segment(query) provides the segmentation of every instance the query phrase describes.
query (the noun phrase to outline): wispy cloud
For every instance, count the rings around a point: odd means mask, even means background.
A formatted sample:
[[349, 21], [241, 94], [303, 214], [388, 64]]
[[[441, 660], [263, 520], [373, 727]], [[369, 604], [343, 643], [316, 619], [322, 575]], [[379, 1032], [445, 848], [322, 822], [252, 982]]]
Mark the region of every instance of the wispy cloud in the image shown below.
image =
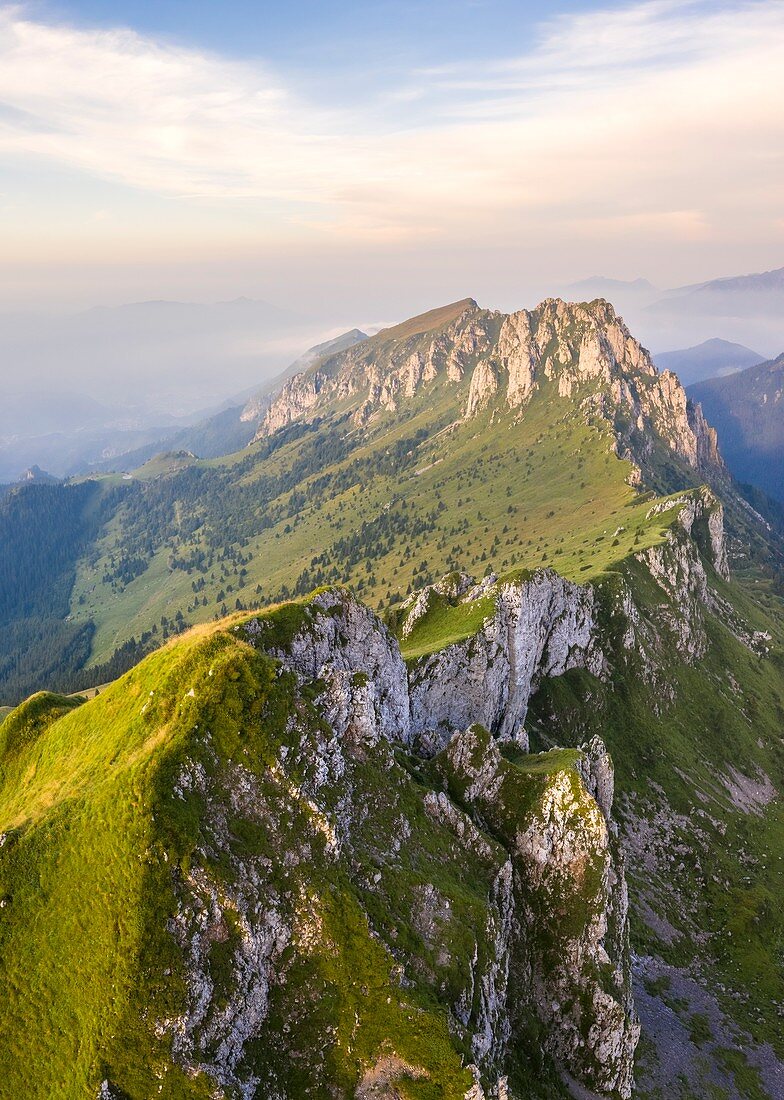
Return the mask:
[[527, 50], [502, 57], [503, 29], [499, 26], [499, 59], [482, 67], [460, 60], [448, 68], [402, 75], [397, 90], [373, 92], [352, 110], [330, 108], [327, 88], [322, 102], [306, 101], [273, 69], [153, 41], [126, 30], [83, 30], [29, 19], [20, 7], [0, 9], [0, 157], [8, 162], [59, 165], [149, 193], [181, 197], [194, 205], [194, 226], [204, 214], [203, 204], [246, 202], [258, 229], [391, 240], [469, 235], [512, 240], [554, 232], [691, 235], [693, 240], [758, 224], [779, 225], [784, 142], [784, 7], [780, 0], [732, 3], [654, 1], [560, 17], [541, 27]]

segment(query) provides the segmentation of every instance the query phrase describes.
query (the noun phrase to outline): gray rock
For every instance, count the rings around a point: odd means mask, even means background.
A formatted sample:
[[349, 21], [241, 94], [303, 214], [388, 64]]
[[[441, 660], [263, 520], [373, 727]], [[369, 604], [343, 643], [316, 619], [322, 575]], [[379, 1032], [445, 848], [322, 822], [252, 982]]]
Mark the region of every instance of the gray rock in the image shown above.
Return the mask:
[[411, 670], [411, 732], [429, 752], [438, 751], [447, 743], [451, 731], [478, 722], [504, 740], [514, 740], [526, 748], [527, 740], [523, 725], [531, 695], [544, 676], [559, 675], [571, 668], [584, 667], [600, 676], [606, 664], [596, 638], [593, 589], [567, 581], [551, 570], [538, 571], [529, 580], [501, 585], [497, 592], [495, 612], [487, 619], [477, 634], [418, 661]]

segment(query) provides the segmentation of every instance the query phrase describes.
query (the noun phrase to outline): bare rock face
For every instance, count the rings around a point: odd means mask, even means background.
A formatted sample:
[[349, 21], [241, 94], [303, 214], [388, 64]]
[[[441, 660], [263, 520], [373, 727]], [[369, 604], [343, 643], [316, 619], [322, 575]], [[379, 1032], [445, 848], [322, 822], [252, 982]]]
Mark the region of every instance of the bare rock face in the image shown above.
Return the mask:
[[[477, 586], [466, 576], [456, 574], [420, 591], [407, 606], [400, 635], [406, 639], [429, 612], [437, 595], [447, 595], [455, 602], [467, 605], [490, 596], [493, 602], [476, 634], [410, 663], [411, 740], [427, 755], [440, 751], [453, 733], [477, 721], [499, 738], [528, 747], [524, 724], [530, 698], [544, 679], [580, 667], [604, 679], [611, 661], [628, 654], [642, 661], [643, 676], [656, 683], [658, 652], [674, 645], [683, 659], [692, 663], [705, 652], [704, 612], [707, 607], [722, 610], [710, 583], [709, 570], [726, 579], [729, 575], [722, 505], [706, 487], [653, 505], [648, 516], [673, 513], [670, 528], [664, 541], [634, 556], [661, 590], [661, 602], [640, 609], [622, 572], [599, 592], [591, 585], [578, 585], [545, 568], [522, 579], [499, 584], [492, 574]], [[600, 628], [597, 613], [604, 600], [605, 624]], [[732, 623], [733, 633], [740, 634], [738, 624]]]
[[549, 299], [534, 310], [511, 314], [503, 323], [495, 353], [507, 370], [507, 402], [513, 409], [524, 406], [544, 380], [556, 381], [560, 397], [582, 396], [587, 411], [598, 413], [614, 427], [620, 454], [638, 464], [645, 461], [652, 437], [661, 439], [680, 460], [701, 474], [726, 475], [718, 450], [715, 432], [708, 426], [699, 407], [690, 402], [676, 375], [668, 371], [659, 374], [648, 352], [633, 337], [609, 304], [603, 301], [575, 305]]
[[506, 369], [508, 377], [506, 396], [508, 404], [513, 408], [523, 405], [533, 392], [541, 352], [535, 337], [535, 328], [532, 314], [527, 311], [521, 311], [510, 315], [505, 319], [500, 331], [497, 348], [499, 359]]
[[[295, 672], [301, 682], [324, 681], [328, 686], [331, 703], [330, 721], [339, 735], [343, 736], [348, 728], [372, 741], [382, 737], [392, 740], [409, 741], [410, 709], [406, 669], [396, 640], [374, 614], [344, 591], [331, 590], [315, 596], [307, 608], [308, 621], [285, 647], [271, 646], [269, 652], [281, 659], [284, 667]], [[245, 629], [250, 640], [263, 642], [258, 624], [253, 621]]]
[[476, 366], [472, 374], [465, 417], [472, 417], [489, 403], [499, 388], [498, 380], [492, 364], [486, 360], [481, 360]]
[[[388, 743], [406, 744], [428, 718], [428, 706], [447, 716], [451, 728], [441, 727], [445, 747], [433, 763], [445, 777], [446, 791], [428, 791], [422, 805], [428, 821], [484, 867], [488, 876], [484, 915], [462, 991], [451, 1007], [456, 1027], [464, 1031], [476, 1069], [475, 1085], [465, 1095], [488, 1098], [508, 1095], [504, 1067], [522, 1015], [533, 1013], [545, 1030], [547, 1049], [556, 1061], [586, 1085], [609, 1095], [628, 1097], [637, 1031], [628, 986], [627, 920], [622, 858], [614, 849], [612, 765], [600, 741], [531, 775], [501, 757], [500, 742], [478, 724], [460, 731], [453, 723], [470, 710], [472, 723], [484, 712], [494, 719], [499, 737], [517, 732], [536, 680], [581, 663], [600, 673], [604, 658], [595, 642], [594, 594], [546, 570], [519, 584], [500, 586], [495, 611], [475, 640], [476, 652], [452, 652], [431, 678], [445, 690], [438, 694], [414, 673], [409, 684], [396, 641], [372, 614], [343, 592], [324, 592], [309, 602], [308, 613], [287, 638], [266, 638], [262, 622], [244, 627], [252, 644], [269, 652], [302, 687], [321, 684], [317, 705], [324, 725], [307, 748], [305, 776], [294, 787], [287, 779], [290, 755], [273, 768], [278, 783], [303, 805], [324, 836], [333, 861], [350, 861], [376, 808], [350, 780], [354, 761], [388, 760]], [[248, 927], [248, 934], [235, 954], [237, 989], [220, 1016], [207, 1011], [211, 995], [206, 960], [210, 938], [221, 934], [227, 904], [241, 921], [245, 901], [194, 876], [177, 927], [191, 959], [193, 1009], [187, 1019], [172, 1023], [183, 1060], [195, 1067], [201, 1049], [216, 1049], [221, 1082], [231, 1083], [246, 1039], [240, 1022], [248, 1018], [251, 1032], [268, 1010], [269, 987], [280, 952], [297, 943], [297, 915], [285, 907], [277, 914], [272, 896]], [[431, 880], [413, 886], [409, 921], [416, 936], [448, 966], [452, 909], [448, 895]], [[385, 1095], [389, 1076], [419, 1073], [420, 1068], [390, 1056], [365, 1074], [358, 1095]], [[400, 845], [417, 843], [416, 826], [403, 811], [390, 852], [393, 867]], [[459, 598], [474, 594], [469, 576], [453, 575], [441, 582], [441, 594]], [[242, 985], [243, 952], [255, 952], [257, 980], [251, 991]], [[243, 890], [264, 892], [263, 876], [252, 866], [242, 866]], [[238, 774], [232, 782], [246, 789], [246, 806], [264, 806], [264, 795]], [[217, 848], [229, 831], [216, 819], [211, 844]], [[365, 888], [383, 885], [383, 868]], [[307, 857], [308, 841], [293, 865]], [[181, 782], [203, 782], [199, 773]]]
[[285, 385], [282, 394], [269, 406], [256, 438], [271, 434], [307, 413], [317, 404], [327, 381], [326, 377], [320, 370], [297, 376]]
[[474, 636], [419, 661], [411, 670], [411, 731], [430, 752], [441, 749], [452, 732], [477, 721], [502, 739], [512, 739], [523, 745], [527, 744], [523, 726], [530, 697], [543, 676], [560, 675], [570, 668], [584, 667], [600, 675], [605, 664], [595, 631], [593, 590], [565, 580], [550, 569], [536, 572], [529, 580], [502, 585], [497, 592], [495, 610]]
[[[569, 396], [585, 383], [600, 381], [608, 384], [620, 376], [636, 374], [655, 376], [656, 370], [649, 356], [633, 338], [608, 303], [601, 301], [584, 304], [570, 304], [557, 299], [547, 299], [532, 311], [525, 311], [509, 316], [510, 327], [522, 336], [520, 349], [525, 354], [513, 356], [510, 366], [510, 404], [514, 404], [513, 393], [518, 403], [523, 403], [536, 384], [544, 378], [556, 379], [560, 396]], [[523, 385], [511, 386], [511, 373], [513, 369], [523, 381]], [[524, 364], [526, 368], [520, 374], [519, 367]]]
[[577, 766], [586, 788], [594, 798], [610, 828], [614, 795], [614, 771], [611, 758], [603, 743], [598, 737], [593, 737], [591, 741], [582, 746], [583, 757]]
[[[287, 376], [297, 376], [302, 375], [321, 360], [327, 358], [351, 347], [367, 339], [367, 334], [356, 328], [343, 333], [339, 336], [309, 349], [294, 363], [285, 372]], [[274, 401], [277, 395], [273, 387], [266, 387], [262, 391], [250, 397], [243, 408], [240, 417], [241, 422], [259, 424]]]
[[[182, 905], [175, 931], [187, 953], [193, 1007], [191, 1013], [175, 1022], [173, 1048], [178, 1060], [194, 1069], [205, 1068], [227, 1086], [235, 1085], [235, 1069], [243, 1057], [245, 1044], [254, 1036], [268, 1014], [270, 985], [274, 983], [276, 966], [291, 937], [291, 930], [272, 902], [261, 922], [253, 912], [264, 890], [264, 872], [249, 867], [244, 890], [236, 896], [220, 896], [216, 883], [195, 876], [190, 883], [192, 908]], [[215, 1010], [215, 985], [210, 975], [208, 959], [213, 943], [228, 935], [227, 917], [233, 918], [240, 930], [241, 939], [233, 955], [233, 994], [220, 1011]], [[255, 1081], [247, 1081], [241, 1096], [255, 1097]]]
[[354, 422], [362, 426], [382, 410], [395, 411], [402, 401], [410, 398], [441, 376], [458, 386], [478, 361], [487, 362], [497, 325], [492, 314], [480, 309], [471, 299], [455, 305], [452, 319], [433, 329], [407, 333], [385, 332], [346, 351], [322, 360], [317, 367], [288, 381], [270, 406], [259, 428], [256, 439], [268, 436], [292, 421], [331, 402], [352, 402]]
[[722, 504], [708, 488], [704, 487], [691, 494], [678, 516], [680, 525], [691, 538], [703, 555], [724, 580], [728, 580], [730, 574], [723, 516], [724, 512]]
[[[266, 1026], [273, 1002], [285, 1005], [290, 975], [306, 972], [325, 944], [324, 906], [341, 881], [369, 900], [369, 940], [382, 947], [399, 975], [393, 990], [423, 981], [432, 997], [449, 988], [448, 1026], [470, 1053], [473, 1068], [462, 1088], [472, 1100], [507, 1097], [509, 1059], [535, 1019], [545, 1051], [563, 1072], [600, 1096], [629, 1098], [639, 1029], [632, 1000], [625, 867], [613, 813], [613, 763], [598, 736], [580, 748], [528, 756], [523, 724], [531, 695], [545, 679], [578, 667], [604, 678], [627, 651], [653, 665], [674, 636], [686, 659], [697, 660], [703, 648], [702, 607], [711, 599], [710, 572], [727, 573], [721, 507], [707, 489], [653, 506], [674, 509], [669, 539], [637, 556], [662, 593], [659, 606], [636, 607], [629, 582], [619, 572], [610, 586], [579, 586], [546, 569], [505, 583], [454, 573], [413, 599], [407, 613], [414, 624], [429, 613], [431, 600], [486, 601], [488, 614], [473, 636], [404, 665], [397, 640], [375, 615], [342, 590], [323, 591], [279, 617], [265, 615], [236, 628], [274, 667], [273, 677], [295, 694], [284, 743], [260, 772], [211, 758], [184, 763], [177, 784], [177, 798], [197, 793], [206, 808], [201, 829], [203, 858], [182, 873], [171, 930], [186, 959], [187, 1010], [157, 1024], [171, 1038], [176, 1059], [191, 1072], [206, 1071], [223, 1087], [250, 1098], [261, 1087], [278, 1097], [267, 1068], [249, 1069], [248, 1051]], [[375, 1062], [365, 1064], [355, 1095], [395, 1095], [396, 1082], [420, 1079], [429, 1070], [396, 1049], [392, 1032]], [[470, 866], [477, 889], [467, 910], [462, 879], [453, 885], [436, 869], [444, 859], [452, 867]], [[264, 834], [264, 851], [249, 855], [234, 848], [239, 820]], [[229, 964], [221, 977], [214, 968], [216, 943]], [[422, 753], [430, 757], [429, 784], [422, 781]], [[313, 894], [314, 873], [327, 891], [320, 900]], [[380, 916], [398, 906], [388, 923]]]
[[[284, 913], [280, 898], [270, 882], [264, 857], [237, 861], [234, 876], [217, 878], [203, 865], [187, 872], [180, 886], [177, 912], [170, 922], [170, 931], [182, 949], [185, 960], [188, 1010], [178, 1016], [157, 1022], [158, 1034], [171, 1034], [174, 1057], [192, 1073], [206, 1071], [224, 1087], [237, 1088], [240, 1097], [255, 1097], [257, 1080], [251, 1076], [240, 1082], [236, 1072], [244, 1056], [246, 1043], [253, 1038], [268, 1015], [270, 991], [283, 953], [293, 937], [290, 915]], [[264, 804], [256, 779], [244, 769], [233, 769], [228, 804], [202, 766], [191, 761], [182, 768], [177, 784], [178, 798], [197, 791], [210, 808], [204, 821], [205, 841], [213, 854], [220, 852], [224, 859], [231, 859], [231, 841], [227, 818], [232, 808]], [[215, 945], [231, 944], [232, 964], [229, 990], [219, 989], [209, 959]]]
[[639, 481], [659, 444], [705, 479], [726, 479], [728, 475], [718, 451], [716, 434], [671, 371], [658, 372], [648, 351], [637, 342], [609, 303], [602, 300], [576, 304], [548, 298], [535, 308], [505, 315], [480, 309], [471, 299], [455, 305], [449, 319], [431, 329], [403, 325], [323, 360], [306, 372], [291, 379], [267, 408], [256, 437], [267, 436], [298, 418], [310, 416], [337, 403], [349, 404], [355, 425], [366, 426], [384, 411], [392, 412], [439, 379], [444, 379], [459, 392], [467, 419], [494, 404], [520, 412], [540, 388], [552, 384], [560, 397], [579, 400], [586, 414], [604, 419], [616, 435], [616, 451], [636, 467], [631, 479]]
[[[497, 744], [478, 726], [453, 737], [439, 762], [450, 787], [477, 818], [488, 823], [510, 851], [513, 917], [509, 924], [512, 981], [504, 992], [513, 1018], [515, 1001], [528, 998], [545, 1029], [545, 1042], [554, 1059], [581, 1082], [600, 1093], [628, 1097], [632, 1091], [634, 1052], [640, 1034], [630, 991], [630, 965], [627, 932], [627, 900], [622, 855], [615, 842], [609, 816], [612, 796], [612, 767], [600, 742], [594, 742], [577, 768], [555, 766], [547, 775], [528, 776], [502, 758]], [[601, 792], [605, 806], [600, 805], [587, 788], [589, 783]], [[515, 814], [513, 808], [522, 804], [530, 807], [524, 815]], [[558, 915], [569, 913], [568, 921], [559, 926]]]
[[658, 514], [678, 508], [677, 523], [671, 527], [665, 541], [636, 555], [662, 590], [666, 598], [659, 607], [655, 617], [672, 631], [679, 653], [687, 660], [692, 661], [703, 655], [707, 643], [702, 623], [704, 611], [711, 601], [708, 579], [703, 558], [725, 580], [729, 575], [722, 505], [707, 488], [653, 506], [648, 515]]

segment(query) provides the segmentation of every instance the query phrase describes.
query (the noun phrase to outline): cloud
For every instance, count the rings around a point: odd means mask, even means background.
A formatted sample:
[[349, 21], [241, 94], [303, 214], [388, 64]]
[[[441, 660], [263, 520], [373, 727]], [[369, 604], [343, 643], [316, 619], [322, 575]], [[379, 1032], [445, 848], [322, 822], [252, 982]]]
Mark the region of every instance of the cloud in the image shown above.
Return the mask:
[[[323, 102], [308, 101], [269, 66], [230, 59], [145, 38], [127, 29], [86, 30], [34, 21], [18, 7], [0, 9], [0, 156], [6, 163], [56, 166], [152, 195], [176, 197], [193, 207], [193, 228], [239, 205], [253, 233], [396, 242], [453, 239], [457, 233], [475, 239], [521, 242], [554, 236], [628, 233], [697, 240], [772, 227], [780, 217], [784, 121], [784, 7], [778, 0], [730, 4], [652, 0], [628, 6], [560, 16], [542, 26], [525, 52], [489, 63], [469, 61], [401, 76], [397, 89], [379, 91], [351, 110], [330, 108], [326, 76]], [[499, 25], [499, 53], [507, 45]]]
[[[24, 20], [16, 8], [0, 11], [0, 100], [8, 108], [0, 118], [0, 149], [5, 153], [30, 153], [137, 187], [169, 193], [221, 197], [313, 197], [314, 162], [328, 132], [317, 112], [294, 107], [288, 94], [265, 70], [150, 41], [128, 30], [85, 31]], [[316, 129], [303, 125], [309, 115]]]

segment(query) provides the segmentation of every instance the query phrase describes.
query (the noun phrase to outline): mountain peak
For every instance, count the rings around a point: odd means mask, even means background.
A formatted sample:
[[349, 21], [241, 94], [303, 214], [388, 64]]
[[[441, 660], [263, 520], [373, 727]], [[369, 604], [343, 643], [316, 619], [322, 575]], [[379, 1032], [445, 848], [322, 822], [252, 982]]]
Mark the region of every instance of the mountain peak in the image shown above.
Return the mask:
[[446, 326], [458, 320], [465, 312], [479, 309], [477, 302], [471, 296], [466, 298], [432, 309], [386, 329], [381, 330], [373, 339], [386, 341], [391, 340], [398, 340], [436, 330]]
[[633, 463], [635, 480], [642, 481], [644, 468], [653, 479], [651, 438], [660, 440], [678, 461], [707, 477], [725, 475], [714, 435], [697, 406], [691, 406], [677, 377], [668, 370], [660, 376], [648, 351], [633, 337], [611, 303], [602, 298], [576, 303], [548, 297], [533, 309], [504, 314], [481, 309], [471, 297], [422, 314], [328, 358], [290, 379], [269, 406], [255, 438], [267, 437], [293, 421], [336, 411], [349, 412], [356, 428], [370, 429], [382, 416], [399, 413], [427, 392], [454, 403], [457, 419], [471, 419], [487, 408], [519, 416], [536, 394], [554, 390], [558, 398], [575, 401], [585, 419], [598, 416], [613, 427], [618, 454]]
[[740, 371], [706, 379], [689, 387], [689, 395], [701, 404], [720, 435], [726, 460], [734, 475], [743, 483], [751, 483], [781, 502], [784, 497], [784, 427], [782, 421], [782, 408], [784, 404], [784, 353], [772, 360], [755, 363]]
[[42, 469], [36, 463], [23, 472], [18, 480], [21, 483], [27, 484], [32, 482], [39, 483], [54, 484], [59, 480], [55, 477]]
[[712, 338], [692, 347], [660, 353], [655, 356], [655, 361], [660, 370], [668, 369], [676, 372], [683, 384], [687, 386], [711, 377], [729, 374], [763, 362], [764, 357], [746, 346], [719, 338]]

